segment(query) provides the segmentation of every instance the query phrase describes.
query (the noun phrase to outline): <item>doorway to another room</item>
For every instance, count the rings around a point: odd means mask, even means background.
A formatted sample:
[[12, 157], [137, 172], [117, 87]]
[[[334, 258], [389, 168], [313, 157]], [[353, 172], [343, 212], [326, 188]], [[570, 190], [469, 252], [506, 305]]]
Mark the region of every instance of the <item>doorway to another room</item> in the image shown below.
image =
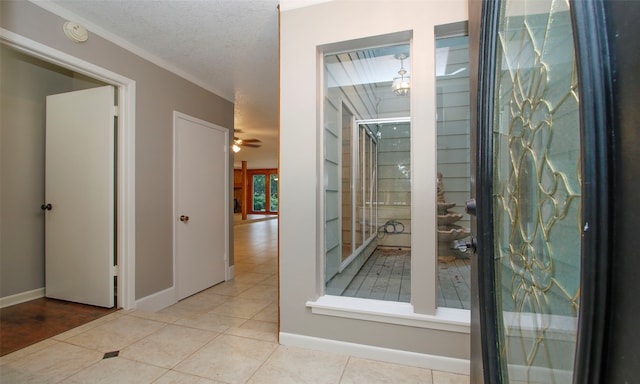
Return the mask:
[[[2, 132], [2, 222], [12, 225], [2, 225], [2, 251], [0, 257], [2, 268], [0, 310], [2, 325], [2, 355], [23, 347], [76, 326], [115, 311], [120, 307], [130, 308], [134, 302], [133, 292], [134, 278], [129, 272], [134, 262], [131, 244], [134, 233], [131, 218], [135, 201], [127, 198], [133, 193], [131, 175], [135, 150], [132, 146], [133, 128], [130, 112], [135, 104], [128, 96], [136, 84], [130, 80], [52, 49], [36, 46], [30, 41], [7, 32], [0, 45], [2, 64]], [[117, 151], [111, 151], [119, 168], [112, 167], [112, 177], [117, 179], [118, 189], [112, 188], [115, 207], [110, 210], [112, 218], [117, 224], [110, 242], [114, 249], [109, 258], [110, 263], [118, 262], [119, 274], [108, 278], [114, 287], [111, 308], [102, 308], [45, 298], [45, 241], [44, 212], [50, 212], [44, 196], [45, 153], [45, 97], [49, 95], [106, 86], [116, 86], [115, 93], [111, 98], [111, 113], [116, 99], [120, 102], [119, 122], [111, 125]], [[51, 203], [52, 210], [59, 207]]]
[[248, 161], [242, 161], [242, 168], [238, 169], [234, 169], [234, 223], [242, 222], [246, 223], [266, 220], [277, 219], [278, 215], [279, 196], [278, 191], [279, 177], [277, 168], [257, 169], [249, 169]]

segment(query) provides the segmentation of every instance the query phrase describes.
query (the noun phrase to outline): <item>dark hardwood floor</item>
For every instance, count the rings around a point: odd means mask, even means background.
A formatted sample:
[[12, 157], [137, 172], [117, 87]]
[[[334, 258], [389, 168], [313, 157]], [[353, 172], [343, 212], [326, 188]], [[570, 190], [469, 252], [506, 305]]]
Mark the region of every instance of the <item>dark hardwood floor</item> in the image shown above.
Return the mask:
[[113, 312], [117, 309], [109, 309], [45, 298], [38, 299], [0, 309], [0, 357], [13, 352], [91, 321]]

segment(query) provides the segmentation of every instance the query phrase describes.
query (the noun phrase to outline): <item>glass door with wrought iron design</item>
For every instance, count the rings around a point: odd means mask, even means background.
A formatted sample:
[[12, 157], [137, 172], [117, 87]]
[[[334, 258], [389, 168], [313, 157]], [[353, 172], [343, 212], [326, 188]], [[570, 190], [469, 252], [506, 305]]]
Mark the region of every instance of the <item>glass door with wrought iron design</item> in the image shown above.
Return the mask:
[[640, 92], [637, 63], [640, 59], [639, 27], [640, 3], [623, 1], [515, 0], [469, 0], [469, 20], [472, 118], [471, 127], [473, 160], [477, 166], [472, 168], [477, 217], [477, 254], [472, 263], [471, 383], [562, 383], [589, 384], [635, 382], [639, 374], [640, 337], [637, 330], [640, 261], [637, 256], [640, 241], [636, 235], [640, 173], [637, 96]]
[[479, 108], [488, 110], [484, 123], [479, 122], [480, 154], [479, 194], [478, 233], [490, 232], [478, 241], [486, 245], [479, 250], [490, 271], [484, 275], [492, 280], [491, 299], [496, 348], [497, 374], [501, 382], [548, 383], [572, 383], [580, 303], [582, 174], [578, 85], [570, 8], [568, 0], [529, 1], [507, 0], [499, 3], [494, 10], [492, 74], [485, 72], [484, 85], [493, 88]]

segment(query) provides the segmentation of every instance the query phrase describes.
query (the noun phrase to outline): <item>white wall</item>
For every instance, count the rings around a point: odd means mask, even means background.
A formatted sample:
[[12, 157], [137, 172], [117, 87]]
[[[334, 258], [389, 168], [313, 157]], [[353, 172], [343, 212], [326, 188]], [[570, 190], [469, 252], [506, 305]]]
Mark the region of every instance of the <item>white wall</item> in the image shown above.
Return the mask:
[[[469, 357], [469, 333], [462, 327], [441, 327], [419, 326], [314, 313], [306, 303], [315, 301], [323, 294], [322, 219], [323, 180], [322, 175], [321, 117], [322, 89], [320, 59], [322, 46], [352, 40], [392, 34], [389, 38], [379, 38], [361, 41], [357, 44], [403, 42], [412, 36], [412, 175], [412, 195], [423, 197], [412, 205], [412, 248], [423, 255], [412, 259], [413, 267], [422, 270], [424, 278], [412, 280], [412, 292], [434, 292], [430, 295], [413, 294], [412, 307], [421, 319], [436, 318], [442, 313], [436, 310], [436, 241], [435, 204], [436, 198], [435, 53], [434, 26], [467, 20], [466, 1], [357, 1], [337, 0], [302, 8], [291, 9], [289, 0], [281, 0], [281, 116], [280, 139], [280, 318], [281, 342], [303, 344], [308, 347], [327, 345], [374, 347], [388, 352], [405, 351], [417, 354], [433, 363], [441, 356], [456, 362], [467, 361]], [[448, 369], [440, 364], [439, 369]]]

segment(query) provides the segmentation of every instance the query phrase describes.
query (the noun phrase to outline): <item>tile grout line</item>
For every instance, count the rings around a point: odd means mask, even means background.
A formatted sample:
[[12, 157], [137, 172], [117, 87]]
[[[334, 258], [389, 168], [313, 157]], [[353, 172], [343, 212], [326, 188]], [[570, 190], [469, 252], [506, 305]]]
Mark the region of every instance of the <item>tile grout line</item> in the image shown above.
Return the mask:
[[347, 355], [347, 358], [343, 367], [342, 370], [341, 374], [337, 383], [335, 384], [341, 384], [344, 378], [344, 376], [346, 372], [346, 370], [353, 356]]
[[250, 381], [257, 373], [267, 362], [278, 350], [280, 347], [280, 345], [276, 343], [276, 347], [254, 371], [247, 379], [245, 382], [246, 383]]

